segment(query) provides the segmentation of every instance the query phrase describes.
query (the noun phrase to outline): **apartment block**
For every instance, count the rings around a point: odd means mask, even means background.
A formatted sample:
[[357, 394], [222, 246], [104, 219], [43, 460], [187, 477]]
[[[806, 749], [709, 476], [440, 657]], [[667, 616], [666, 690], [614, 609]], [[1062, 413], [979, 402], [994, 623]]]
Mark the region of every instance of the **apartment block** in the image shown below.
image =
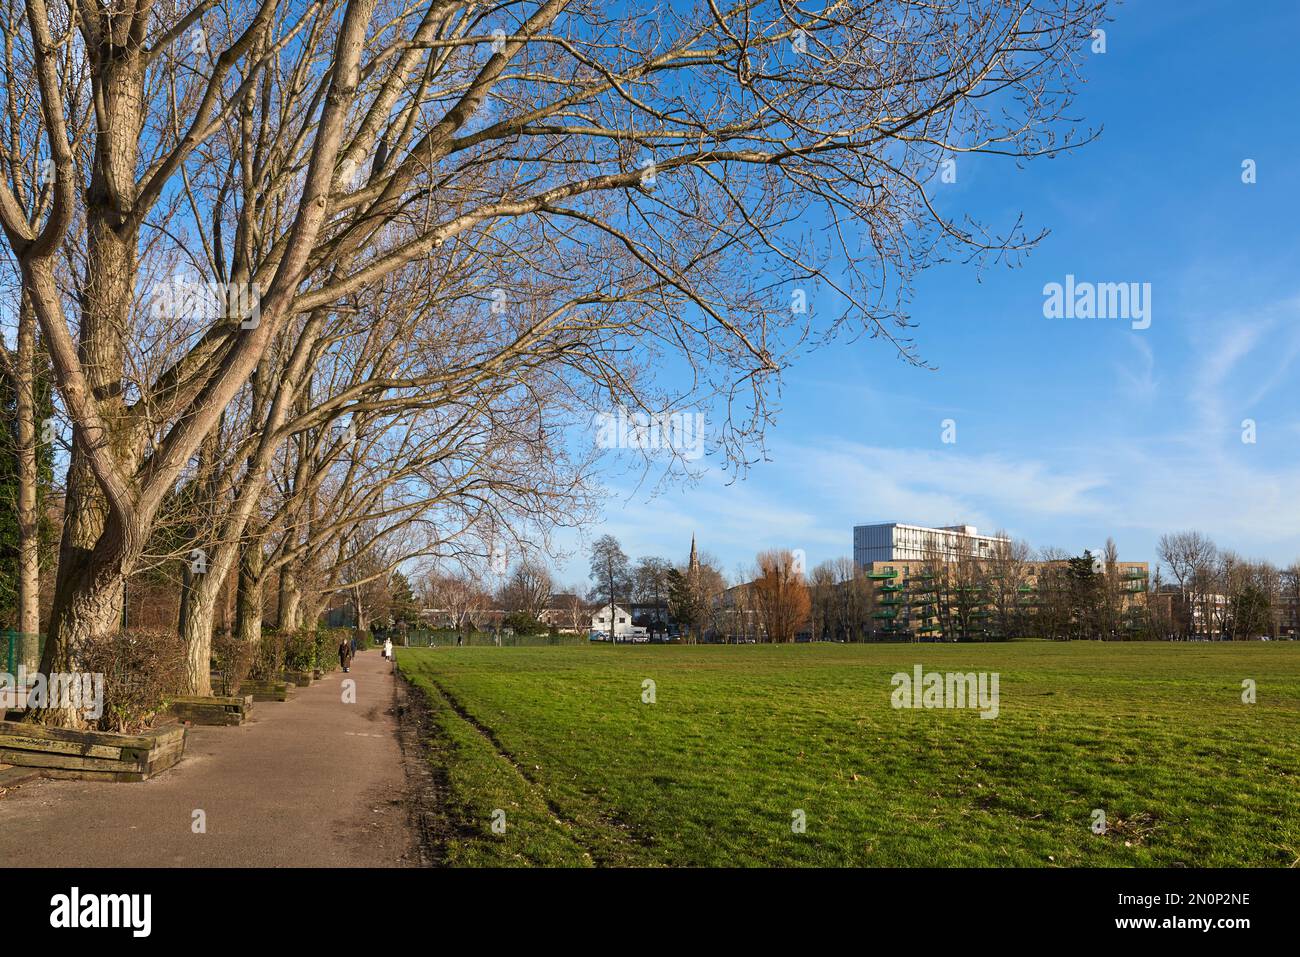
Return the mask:
[[[1023, 562], [1014, 581], [1003, 578], [995, 561], [945, 562], [931, 559], [871, 562], [862, 567], [864, 575], [871, 583], [873, 636], [880, 639], [917, 640], [995, 639], [1009, 636], [1000, 634], [1000, 621], [1016, 611], [1030, 615], [1038, 610], [1041, 577], [1064, 563], [1048, 562]], [[1116, 583], [1125, 630], [1137, 629], [1135, 614], [1148, 588], [1148, 563], [1125, 561], [1104, 572]]]
[[[854, 558], [871, 585], [872, 633], [876, 638], [903, 640], [954, 640], [960, 638], [1000, 638], [1001, 623], [1016, 612], [1028, 614], [1038, 611], [1040, 582], [1054, 570], [1064, 570], [1065, 562], [1012, 562], [998, 546], [1007, 539], [979, 534], [971, 525], [930, 527], [900, 523], [884, 523], [854, 527]], [[1148, 586], [1149, 568], [1146, 562], [1119, 561], [1108, 567], [1099, 563], [1097, 568], [1118, 592], [1125, 629], [1136, 628], [1136, 613]]]
[[899, 523], [880, 523], [854, 526], [854, 560], [860, 566], [881, 562], [922, 560], [936, 558], [949, 561], [964, 557], [986, 558], [993, 554], [998, 543], [1007, 540], [997, 536], [979, 535], [975, 526], [962, 524], [953, 526], [931, 527]]

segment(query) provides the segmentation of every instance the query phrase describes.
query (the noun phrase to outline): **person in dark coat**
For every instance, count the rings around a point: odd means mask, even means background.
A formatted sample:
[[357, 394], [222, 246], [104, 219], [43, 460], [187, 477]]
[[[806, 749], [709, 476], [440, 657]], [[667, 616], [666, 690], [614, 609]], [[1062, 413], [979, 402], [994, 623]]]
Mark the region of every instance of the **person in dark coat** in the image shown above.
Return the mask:
[[338, 650], [340, 665], [345, 673], [349, 672], [351, 663], [354, 655], [353, 646], [353, 641], [348, 638], [344, 638], [340, 643]]

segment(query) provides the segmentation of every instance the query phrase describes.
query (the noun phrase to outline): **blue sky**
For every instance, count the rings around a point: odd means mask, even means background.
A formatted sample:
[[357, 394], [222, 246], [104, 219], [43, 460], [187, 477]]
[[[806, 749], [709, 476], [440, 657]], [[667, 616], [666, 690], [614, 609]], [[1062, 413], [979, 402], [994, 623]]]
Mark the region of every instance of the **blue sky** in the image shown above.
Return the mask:
[[[1096, 548], [1113, 534], [1125, 559], [1153, 560], [1160, 533], [1194, 527], [1241, 553], [1288, 563], [1300, 557], [1300, 181], [1300, 128], [1295, 107], [1300, 81], [1294, 45], [1300, 30], [1300, 6], [1293, 3], [1138, 2], [1119, 8], [1107, 30], [1107, 52], [1090, 57], [1074, 114], [1104, 128], [1100, 140], [1081, 151], [1018, 168], [999, 158], [963, 159], [943, 201], [989, 223], [1008, 223], [1023, 210], [1028, 225], [1052, 232], [1018, 269], [945, 265], [922, 275], [913, 304], [919, 350], [936, 371], [907, 367], [878, 342], [839, 343], [803, 358], [785, 378], [778, 424], [769, 435], [770, 458], [735, 485], [714, 465], [693, 485], [652, 494], [613, 479], [603, 525], [586, 534], [615, 534], [629, 554], [683, 559], [693, 531], [730, 573], [765, 547], [803, 548], [811, 564], [850, 553], [853, 524], [884, 521], [1001, 527], [1039, 547]], [[1152, 283], [1152, 323], [1143, 331], [1121, 320], [1045, 319], [1042, 287], [1069, 274], [1083, 281]], [[562, 581], [586, 580], [583, 538], [561, 539], [571, 555], [560, 561]], [[1242, 184], [1242, 160], [1256, 160], [1257, 183]], [[956, 420], [956, 443], [941, 442], [943, 419]], [[1255, 443], [1242, 442], [1242, 420], [1255, 420]]]

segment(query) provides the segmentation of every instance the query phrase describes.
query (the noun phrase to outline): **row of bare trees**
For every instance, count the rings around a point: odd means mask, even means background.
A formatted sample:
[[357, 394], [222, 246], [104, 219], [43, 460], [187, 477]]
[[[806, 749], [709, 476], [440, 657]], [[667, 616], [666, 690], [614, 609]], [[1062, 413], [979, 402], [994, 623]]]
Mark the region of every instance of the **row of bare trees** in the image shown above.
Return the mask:
[[706, 618], [708, 636], [715, 641], [750, 643], [792, 643], [798, 634], [807, 633], [813, 608], [812, 595], [799, 555], [788, 549], [770, 549], [758, 553], [754, 565], [738, 569], [736, 583], [720, 591], [711, 602]]
[[[596, 610], [610, 603], [611, 586], [615, 604], [642, 608], [633, 623], [664, 634], [674, 622], [690, 630], [693, 600], [702, 609], [721, 589], [715, 561], [704, 555], [692, 575], [689, 562], [677, 565], [653, 555], [630, 561], [612, 536], [604, 536], [593, 544], [593, 571], [590, 589], [573, 586], [561, 590], [543, 555], [535, 554], [523, 558], [506, 573], [495, 591], [483, 584], [483, 576], [466, 570], [446, 571], [434, 568], [421, 576], [418, 582], [419, 595], [433, 622], [460, 631], [470, 630], [482, 623], [540, 629], [551, 626], [567, 632], [587, 633]], [[692, 581], [697, 586], [694, 592], [684, 585]]]
[[590, 560], [590, 589], [587, 596], [590, 610], [621, 604], [642, 607], [642, 614], [633, 616], [631, 623], [654, 634], [666, 634], [673, 629], [686, 641], [697, 641], [709, 626], [715, 600], [726, 587], [717, 560], [708, 554], [697, 555], [692, 541], [692, 551], [685, 562], [675, 563], [658, 556], [643, 556], [632, 562], [614, 536], [604, 534], [592, 544]]
[[[143, 0], [106, 4], [2, 3], [0, 185], [3, 273], [17, 330], [19, 391], [33, 395], [34, 352], [49, 357], [64, 431], [62, 529], [43, 670], [75, 672], [87, 646], [120, 626], [125, 582], [151, 565], [188, 561], [183, 616], [191, 691], [206, 693], [215, 593], [236, 581], [238, 634], [257, 642], [264, 591], [275, 581], [286, 626], [312, 617], [323, 595], [361, 586], [415, 555], [484, 560], [587, 514], [591, 457], [565, 438], [573, 423], [617, 405], [656, 415], [685, 405], [712, 409], [709, 446], [724, 462], [741, 467], [760, 449], [772, 388], [796, 351], [841, 333], [874, 335], [917, 362], [905, 334], [908, 282], [917, 271], [952, 254], [1013, 258], [1035, 242], [1016, 221], [991, 231], [939, 209], [929, 194], [944, 161], [977, 153], [1027, 158], [1071, 148], [1076, 125], [1067, 115], [1075, 69], [1103, 12], [1092, 0], [834, 0], [813, 10], [776, 0], [610, 6], [586, 0], [504, 2], [356, 0]], [[25, 489], [32, 486], [33, 404], [24, 399], [16, 418]], [[836, 313], [807, 308], [818, 287], [832, 290]], [[31, 495], [22, 493], [23, 534], [31, 536]], [[31, 623], [29, 578], [21, 618]]]
[[1235, 640], [1263, 637], [1295, 637], [1300, 631], [1300, 559], [1281, 569], [1268, 561], [1250, 560], [1233, 551], [1219, 548], [1210, 538], [1196, 530], [1162, 535], [1158, 548], [1161, 561], [1168, 570], [1169, 580], [1160, 626], [1167, 637], [1193, 637]]
[[465, 633], [505, 625], [539, 631], [553, 626], [560, 631], [585, 634], [589, 630], [593, 606], [576, 586], [564, 591], [557, 590], [555, 577], [542, 556], [534, 554], [521, 559], [508, 573], [495, 591], [483, 583], [486, 577], [472, 570], [432, 568], [417, 579], [417, 594], [428, 616], [424, 625]]
[[[619, 600], [651, 605], [662, 595], [672, 619], [688, 634], [722, 640], [789, 641], [802, 632], [820, 640], [857, 641], [890, 636], [892, 623], [875, 615], [891, 608], [908, 619], [906, 633], [970, 640], [1040, 637], [1059, 640], [1211, 637], [1228, 640], [1292, 634], [1300, 623], [1300, 562], [1283, 569], [1220, 550], [1200, 532], [1163, 535], [1159, 547], [1160, 566], [1149, 579], [1121, 560], [1116, 542], [1109, 538], [1100, 554], [1077, 555], [1050, 546], [1035, 553], [1027, 543], [999, 532], [985, 557], [939, 551], [913, 566], [895, 604], [890, 602], [891, 580], [874, 581], [849, 557], [824, 561], [804, 576], [793, 551], [767, 550], [729, 586], [714, 560], [705, 557], [692, 575], [689, 563], [674, 567], [656, 557], [614, 564]], [[553, 599], [550, 572], [538, 561], [525, 561], [515, 568], [495, 600], [497, 609], [526, 612], [536, 619]], [[584, 631], [602, 587], [599, 582], [589, 603], [575, 593], [562, 596], [573, 605], [571, 630]], [[452, 594], [471, 593], [470, 578], [457, 575]], [[494, 599], [480, 589], [476, 610], [486, 610]], [[451, 597], [446, 607], [460, 607]]]
[[[873, 576], [849, 557], [822, 562], [805, 575], [798, 553], [779, 549], [760, 552], [753, 566], [741, 568], [730, 588], [710, 562], [706, 569], [709, 586], [679, 619], [698, 623], [697, 633], [715, 641], [790, 642], [802, 634], [816, 640], [858, 641], [897, 637], [971, 641], [1038, 637], [1054, 640], [1131, 640], [1200, 637], [1234, 640], [1295, 635], [1300, 629], [1300, 562], [1280, 570], [1267, 562], [1247, 561], [1194, 532], [1162, 536], [1158, 555], [1172, 582], [1158, 566], [1149, 576], [1145, 563], [1123, 561], [1112, 538], [1096, 556], [1088, 549], [1078, 556], [1052, 546], [1035, 552], [1027, 543], [999, 531], [981, 554], [938, 541], [925, 558], [907, 561], [905, 571]], [[686, 569], [673, 571], [680, 588]]]
[[1137, 637], [1150, 618], [1145, 583], [1126, 578], [1114, 540], [1108, 540], [1104, 554], [1075, 556], [1054, 547], [1035, 552], [1027, 543], [1000, 532], [991, 537], [990, 547], [977, 555], [967, 547], [955, 547], [941, 534], [932, 546], [920, 546], [924, 557], [911, 560], [872, 580], [867, 570], [847, 557], [826, 561], [813, 568], [807, 579], [811, 599], [807, 632], [817, 639], [837, 641], [927, 637], [950, 640], [1005, 640], [1035, 636], [1053, 639]]

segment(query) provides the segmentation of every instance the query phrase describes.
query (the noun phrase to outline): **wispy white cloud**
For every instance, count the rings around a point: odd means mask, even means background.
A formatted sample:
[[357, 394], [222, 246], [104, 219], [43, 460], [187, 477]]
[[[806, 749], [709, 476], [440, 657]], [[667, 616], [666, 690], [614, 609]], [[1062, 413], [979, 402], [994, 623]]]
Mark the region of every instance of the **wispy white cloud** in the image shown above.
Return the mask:
[[[845, 405], [837, 403], [820, 424], [824, 439], [777, 429], [770, 437], [771, 461], [754, 467], [745, 480], [728, 485], [726, 473], [710, 468], [698, 484], [652, 497], [617, 488], [606, 511], [607, 527], [633, 555], [656, 554], [681, 561], [694, 532], [730, 573], [768, 547], [804, 548], [812, 562], [850, 554], [852, 525], [876, 520], [940, 524], [967, 522], [988, 530], [1003, 528], [1037, 546], [1096, 547], [1113, 534], [1127, 558], [1154, 560], [1156, 540], [1165, 532], [1195, 527], [1236, 551], [1288, 564], [1300, 555], [1300, 445], [1300, 410], [1292, 397], [1300, 349], [1300, 298], [1253, 310], [1189, 315], [1162, 336], [1130, 335], [1131, 355], [1114, 363], [1121, 402], [1141, 401], [1143, 413], [1119, 416], [1101, 394], [1094, 425], [1088, 404], [1054, 404], [1046, 395], [1031, 436], [992, 451], [967, 444], [919, 446], [892, 447], [842, 438], [857, 429]], [[890, 406], [901, 422], [917, 418], [927, 392], [889, 396]], [[1242, 443], [1240, 422], [1247, 417], [1257, 418], [1259, 442]], [[836, 383], [818, 381], [812, 390], [823, 402]], [[981, 397], [971, 396], [972, 415], [989, 414]], [[586, 576], [580, 552], [574, 567]]]
[[1125, 393], [1135, 399], [1142, 401], [1148, 401], [1156, 397], [1159, 385], [1155, 375], [1155, 357], [1149, 337], [1135, 332], [1126, 337], [1137, 354], [1136, 366], [1120, 362], [1116, 363], [1117, 376]]
[[1105, 477], [1094, 472], [1070, 474], [1033, 459], [961, 452], [956, 445], [939, 449], [888, 449], [843, 442], [792, 450], [806, 463], [820, 494], [835, 500], [840, 507], [882, 519], [927, 521], [945, 524], [978, 519], [986, 525], [1009, 513], [1095, 515], [1103, 506], [1091, 496], [1092, 491], [1105, 485]]
[[[1200, 454], [1222, 455], [1221, 444], [1238, 442], [1241, 419], [1284, 410], [1279, 407], [1261, 410], [1261, 405], [1294, 379], [1293, 369], [1300, 354], [1300, 299], [1290, 299], [1247, 315], [1203, 321], [1191, 333], [1193, 351], [1188, 376], [1187, 402], [1196, 422], [1191, 437], [1198, 445]], [[1205, 439], [1217, 436], [1220, 441], [1204, 444]]]
[[882, 448], [842, 441], [819, 445], [780, 443], [773, 446], [774, 463], [754, 470], [747, 480], [727, 486], [720, 472], [712, 471], [692, 490], [675, 490], [655, 498], [615, 498], [607, 511], [607, 526], [633, 555], [654, 554], [681, 561], [694, 533], [703, 548], [716, 554], [729, 574], [768, 547], [803, 548], [811, 562], [851, 554], [851, 526], [872, 521], [903, 521], [934, 524], [971, 523], [987, 531], [1003, 528], [1036, 546], [1096, 547], [1113, 534], [1129, 558], [1155, 560], [1155, 541], [1164, 532], [1196, 527], [1237, 551], [1288, 563], [1300, 555], [1300, 510], [1294, 506], [1300, 483], [1300, 463], [1269, 466], [1244, 445], [1240, 454], [1211, 457], [1177, 453], [1140, 440], [1124, 440], [1102, 446], [1071, 448], [1070, 462], [1048, 463], [1054, 449], [1037, 458], [963, 452], [958, 449]]

